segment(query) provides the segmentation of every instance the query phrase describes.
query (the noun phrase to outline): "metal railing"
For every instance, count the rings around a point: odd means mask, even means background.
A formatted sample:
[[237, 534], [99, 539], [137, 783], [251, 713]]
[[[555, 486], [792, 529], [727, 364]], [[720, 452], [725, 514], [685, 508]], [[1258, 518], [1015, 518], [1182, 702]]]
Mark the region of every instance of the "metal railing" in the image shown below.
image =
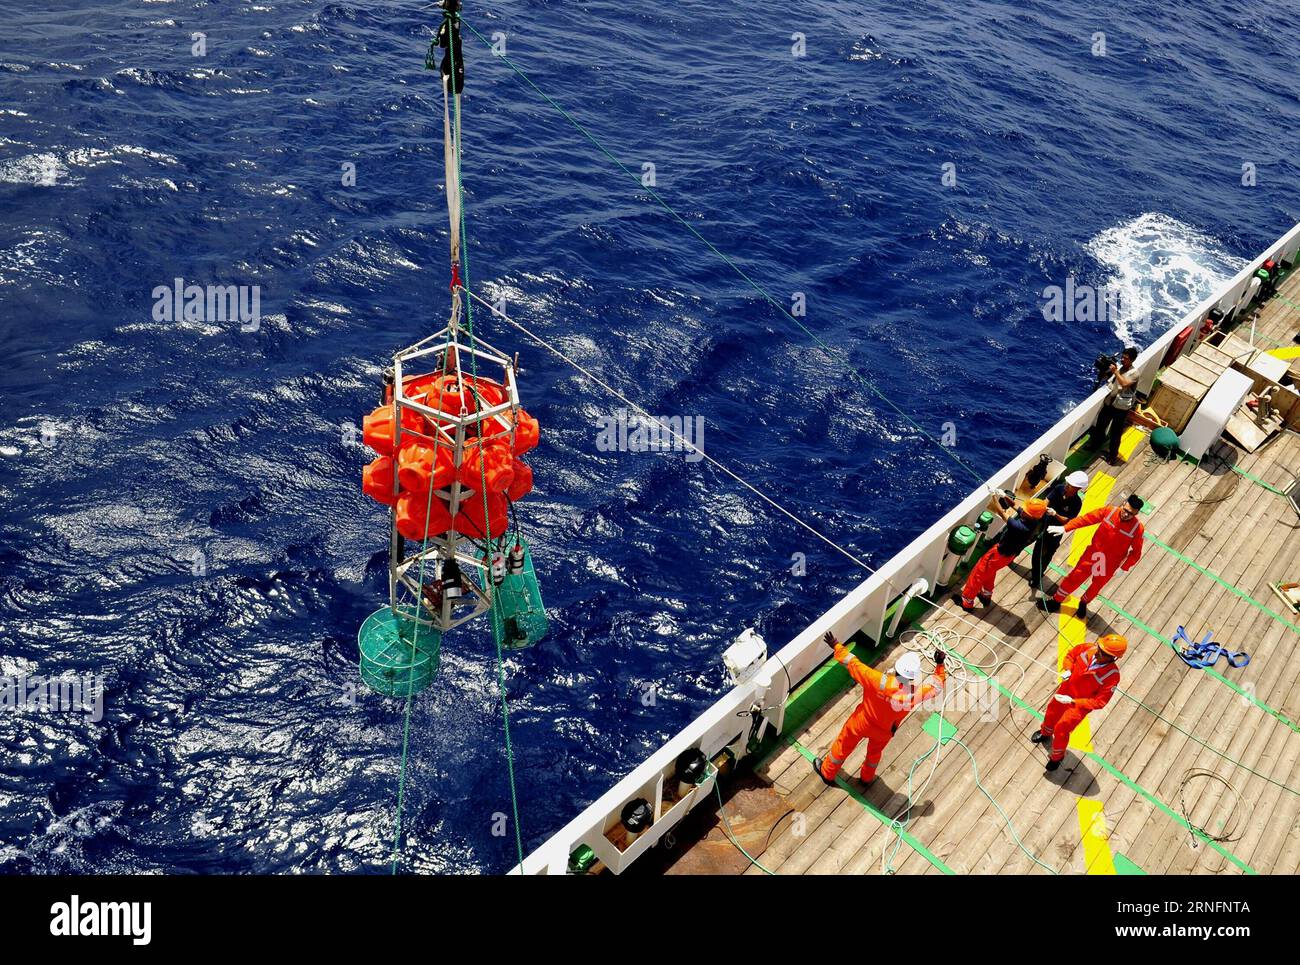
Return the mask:
[[[672, 781], [676, 758], [684, 751], [698, 747], [710, 759], [729, 748], [738, 760], [743, 757], [750, 728], [748, 713], [758, 707], [771, 726], [780, 733], [790, 692], [827, 660], [827, 651], [821, 637], [829, 630], [842, 640], [861, 632], [879, 641], [889, 607], [919, 578], [935, 587], [952, 529], [973, 522], [986, 507], [990, 496], [982, 486], [964, 499], [772, 656], [751, 681], [733, 688], [525, 859], [522, 870], [525, 874], [564, 874], [573, 851], [586, 844], [605, 865], [617, 874], [671, 830], [689, 810], [708, 797], [714, 779], [660, 815], [664, 783]], [[1134, 367], [1139, 374], [1139, 391], [1148, 393], [1180, 333], [1190, 325], [1193, 333], [1181, 350], [1189, 351], [1197, 344], [1197, 329], [1214, 308], [1227, 315], [1248, 302], [1259, 288], [1255, 273], [1266, 259], [1294, 262], [1300, 247], [1300, 227], [1298, 223], [1216, 292], [1195, 307], [1139, 355]], [[1010, 489], [1044, 452], [1062, 462], [1077, 440], [1093, 425], [1108, 393], [1104, 385], [1086, 398], [988, 480], [986, 485]], [[642, 796], [652, 803], [659, 818], [628, 848], [620, 851], [604, 834], [618, 823], [624, 805]]]

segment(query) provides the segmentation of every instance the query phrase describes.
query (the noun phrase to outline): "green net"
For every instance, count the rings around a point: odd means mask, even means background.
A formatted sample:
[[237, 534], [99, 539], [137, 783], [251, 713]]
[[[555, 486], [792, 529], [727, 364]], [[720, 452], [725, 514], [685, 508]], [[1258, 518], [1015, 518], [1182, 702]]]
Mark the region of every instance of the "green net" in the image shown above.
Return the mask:
[[507, 573], [501, 585], [496, 588], [494, 604], [491, 610], [495, 642], [506, 649], [519, 649], [533, 645], [545, 636], [548, 626], [546, 615], [529, 547], [525, 539], [519, 538], [517, 542], [524, 551], [524, 570], [518, 574]]
[[362, 625], [358, 633], [361, 678], [370, 688], [383, 695], [405, 697], [423, 691], [431, 684], [439, 666], [441, 633], [438, 629], [416, 623], [411, 617], [411, 609], [401, 608], [396, 614], [391, 607], [384, 607], [369, 616]]

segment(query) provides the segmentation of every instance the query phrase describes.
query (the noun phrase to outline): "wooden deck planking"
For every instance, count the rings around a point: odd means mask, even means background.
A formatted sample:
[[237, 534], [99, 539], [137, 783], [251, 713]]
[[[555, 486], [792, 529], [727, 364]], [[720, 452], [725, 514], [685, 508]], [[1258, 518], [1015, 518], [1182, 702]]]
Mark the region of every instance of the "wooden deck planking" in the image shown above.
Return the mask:
[[[1110, 833], [1112, 852], [1118, 849], [1113, 830], [1117, 808], [1126, 806], [1153, 807], [1128, 787], [1110, 776], [1098, 763], [1068, 755], [1063, 770], [1069, 776], [1062, 789], [1081, 793], [1087, 788], [1086, 796], [1107, 802], [1100, 815]], [[1089, 637], [1110, 630], [1127, 632], [1134, 644], [1125, 660], [1123, 687], [1132, 691], [1134, 680], [1162, 681], [1168, 679], [1159, 668], [1173, 656], [1171, 651], [1128, 627], [1126, 620], [1098, 603], [1093, 606], [1088, 623]], [[1042, 838], [1066, 860], [1065, 867], [1083, 870], [1082, 839], [1077, 806], [1057, 809], [1058, 824], [1048, 825]], [[1128, 465], [1117, 478], [1112, 503], [1125, 491], [1141, 491], [1152, 504], [1169, 498], [1177, 478], [1150, 479], [1159, 472], [1157, 464], [1147, 463], [1142, 471]], [[1166, 582], [1159, 570], [1172, 571], [1172, 564], [1146, 557], [1145, 550], [1143, 559], [1132, 573], [1117, 576], [1106, 589], [1109, 596], [1135, 588], [1141, 595], [1151, 586]], [[1131, 708], [1141, 710], [1120, 694], [1106, 709], [1089, 716], [1094, 749], [1110, 761], [1115, 752], [1100, 738], [1107, 721], [1121, 717]], [[1017, 852], [1009, 854], [1006, 864], [998, 869], [1005, 872], [1028, 870], [1029, 861]], [[1136, 728], [1144, 732], [1150, 728], [1139, 717]], [[1139, 699], [1150, 700], [1150, 694], [1135, 693]], [[1147, 674], [1148, 664], [1155, 672]]]
[[[1300, 708], [1300, 632], [1266, 612], [1300, 623], [1267, 589], [1278, 579], [1300, 579], [1300, 525], [1287, 501], [1252, 480], [1226, 470], [1217, 481], [1201, 468], [1153, 460], [1141, 446], [1124, 467], [1092, 466], [1116, 477], [1109, 504], [1135, 490], [1154, 507], [1144, 519], [1148, 532], [1257, 602], [1258, 606], [1150, 540], [1137, 567], [1114, 578], [1090, 609], [1087, 640], [1113, 629], [1130, 637], [1130, 651], [1122, 665], [1124, 695], [1089, 718], [1095, 752], [1174, 812], [1181, 812], [1180, 787], [1190, 771], [1205, 771], [1231, 782], [1235, 796], [1213, 780], [1196, 779], [1186, 803], [1193, 822], [1213, 824], [1232, 810], [1236, 833], [1221, 845], [1260, 872], [1296, 873], [1300, 866], [1300, 779], [1300, 734], [1211, 674], [1187, 668], [1168, 645], [1148, 636], [1126, 613], [1168, 637], [1182, 623], [1195, 641], [1212, 628], [1216, 642], [1252, 653], [1251, 666], [1236, 671], [1220, 660], [1217, 672], [1296, 722]], [[1111, 853], [1122, 853], [1150, 873], [1240, 873], [1238, 866], [1194, 836], [1175, 819], [1093, 760], [1072, 750], [1054, 775], [1043, 772], [1044, 750], [1027, 740], [1038, 721], [1000, 696], [1000, 714], [988, 721], [979, 705], [943, 711], [979, 763], [981, 781], [1010, 818], [1026, 847], [1042, 861], [1065, 874], [1086, 871], [1079, 800], [1100, 801]], [[776, 873], [878, 873], [887, 850], [897, 873], [935, 873], [935, 866], [841, 788], [824, 786], [798, 749], [784, 745], [757, 769], [798, 810], [801, 822], [783, 821], [759, 859]], [[978, 790], [966, 752], [949, 743], [913, 808], [907, 831], [957, 873], [1024, 873], [1041, 870], [1019, 849], [992, 803]], [[1036, 609], [1025, 581], [1028, 553], [999, 576], [994, 611], [965, 615], [946, 599], [919, 622], [928, 629], [952, 628], [965, 635], [957, 649], [985, 662], [989, 652], [972, 641], [985, 638], [1004, 665], [996, 679], [1040, 713], [1055, 683], [1060, 619]], [[841, 772], [886, 817], [907, 807], [907, 768], [935, 742], [921, 727], [931, 710], [908, 719], [885, 751], [876, 783], [865, 789], [855, 779], [866, 749], [859, 745]], [[1236, 453], [1236, 466], [1277, 488], [1290, 482], [1290, 467], [1300, 467], [1300, 435], [1282, 436], [1252, 455]], [[859, 698], [854, 686], [815, 712], [794, 737], [812, 753], [822, 756]], [[1139, 701], [1215, 749], [1206, 748], [1135, 702]], [[896, 643], [876, 663], [887, 668], [902, 650]], [[1282, 788], [1222, 757], [1223, 753], [1287, 787]], [[918, 786], [932, 771], [932, 758], [916, 767]], [[1300, 304], [1299, 273], [1287, 280]]]
[[[1279, 296], [1272, 299], [1261, 308], [1256, 328], [1257, 343], [1266, 344], [1266, 340], [1281, 346], [1291, 346], [1294, 335], [1300, 330], [1300, 312], [1293, 305], [1300, 305], [1300, 271], [1292, 270], [1278, 287]], [[1249, 338], [1250, 322], [1246, 321], [1237, 331], [1244, 338]]]
[[[978, 714], [949, 715], [985, 762], [981, 779], [1009, 814], [1029, 849], [1064, 871], [1082, 871], [1082, 846], [1075, 803], [1080, 792], [1103, 796], [1111, 846], [1152, 870], [1238, 870], [1208, 846], [1188, 847], [1192, 835], [1147, 800], [1093, 764], [1078, 765], [1059, 786], [1041, 776], [1041, 758], [1028, 751], [1027, 729], [978, 723]], [[1140, 660], [1126, 659], [1124, 688], [1205, 741], [1248, 763], [1270, 766], [1263, 749], [1276, 741], [1288, 748], [1281, 780], [1289, 784], [1300, 752], [1300, 736], [1213, 678], [1187, 670], [1170, 648], [1148, 638], [1113, 611], [1095, 604], [1089, 620], [1089, 639], [1107, 622], [1128, 630]], [[1242, 629], [1261, 640], [1254, 653], [1280, 649], [1289, 658], [1296, 645], [1285, 638], [1296, 634], [1178, 558], [1149, 542], [1137, 568], [1111, 581], [1104, 594], [1159, 632], [1171, 632], [1180, 618], [1187, 621], [1189, 634], [1199, 635], [1201, 622], [1218, 619], [1226, 629]], [[1024, 871], [1033, 866], [1013, 842], [991, 804], [979, 793], [961, 750], [953, 747], [926, 792], [928, 813], [918, 813], [911, 826], [918, 837], [933, 832], [939, 856], [959, 870]], [[1258, 541], [1258, 531], [1284, 525], [1285, 502], [1245, 479], [1213, 510], [1184, 554], [1254, 596], [1283, 556], [1300, 555], [1300, 549], [1280, 551], [1269, 541]], [[1120, 697], [1104, 711], [1090, 716], [1096, 750], [1177, 812], [1177, 786], [1182, 780], [1185, 744], [1194, 749], [1194, 767], [1241, 771], [1173, 730], [1133, 702]], [[1192, 482], [1209, 492], [1204, 473], [1181, 464], [1149, 464], [1140, 456], [1116, 475], [1115, 494], [1137, 489], [1153, 502], [1156, 511], [1144, 521], [1156, 537], [1163, 526], [1174, 525], [1191, 510], [1186, 491]], [[1016, 573], [1000, 578], [998, 600], [1008, 608], [988, 629], [1032, 658], [1054, 663], [1058, 632], [1055, 618], [1042, 620], [1025, 638], [1008, 633], [1018, 617], [1030, 625], [1030, 602]], [[901, 873], [928, 870], [925, 860], [904, 846], [894, 867]], [[1293, 458], [1289, 445], [1280, 445], [1275, 456], [1266, 453], [1246, 470], [1267, 469], [1277, 457]], [[931, 628], [959, 623], [948, 606], [925, 620]], [[1268, 695], [1288, 685], [1279, 666], [1263, 684]], [[1025, 678], [1044, 677], [1037, 686], [1045, 698], [1053, 682], [1038, 667]], [[1041, 706], [1031, 685], [1014, 689], [1030, 706]], [[862, 857], [878, 858], [879, 847], [870, 847], [874, 832], [857, 848]], [[947, 785], [941, 783], [954, 762], [966, 771]], [[807, 866], [821, 871], [838, 862], [819, 857]], [[1212, 707], [1215, 733], [1201, 730]], [[898, 757], [908, 760], [916, 741], [909, 741]], [[1118, 725], [1119, 742], [1110, 746], [1108, 731]], [[1241, 647], [1215, 626], [1216, 639]], [[974, 734], [1004, 730], [1011, 732], [979, 739]], [[1263, 815], [1257, 837], [1270, 825]], [[1161, 778], [1154, 789], [1142, 779]]]
[[[1206, 707], [1238, 706], [1262, 715], [1258, 708], [1248, 707], [1221, 683], [1205, 675], [1188, 672], [1170, 651], [1170, 673], [1184, 677], [1169, 699], [1154, 708], [1188, 730], [1205, 732]], [[1170, 633], [1176, 623], [1185, 622], [1191, 636], [1199, 638], [1203, 623], [1217, 613], [1229, 592], [1176, 558], [1153, 546], [1149, 551], [1164, 556], [1183, 571], [1174, 587], [1191, 586], [1192, 594], [1184, 595], [1176, 589], [1165, 597], [1163, 610], [1171, 614], [1167, 625], [1155, 628]], [[1151, 730], [1160, 742], [1150, 755], [1133, 756], [1116, 762], [1129, 775], [1145, 785], [1170, 806], [1176, 805], [1176, 787], [1161, 786], [1157, 779], [1164, 777], [1171, 761], [1177, 761], [1188, 739], [1158, 720]], [[1140, 839], [1128, 856], [1142, 865], [1152, 844], [1163, 847], [1176, 840], [1191, 841], [1191, 835], [1161, 813], [1142, 809], [1142, 830], [1132, 829], [1133, 816], [1126, 811], [1116, 828], [1116, 836]], [[1216, 506], [1202, 533], [1208, 545], [1198, 548], [1188, 547], [1188, 551], [1209, 552], [1216, 557], [1234, 550], [1239, 540], [1244, 538], [1244, 527], [1235, 524], [1233, 504], [1256, 498], [1252, 492], [1237, 489], [1229, 500]], [[1154, 574], [1147, 579], [1156, 588], [1148, 597], [1161, 594], [1167, 584], [1162, 576]], [[1120, 605], [1157, 611], [1158, 607], [1123, 599]], [[1170, 599], [1183, 598], [1183, 613], [1171, 609]], [[1208, 585], [1210, 589], [1196, 601], [1194, 594]], [[1137, 689], [1135, 695], [1151, 704], [1150, 698]], [[1249, 504], [1237, 506], [1237, 512], [1244, 512]], [[1131, 716], [1145, 712], [1135, 706]], [[1186, 609], [1190, 601], [1194, 609]]]

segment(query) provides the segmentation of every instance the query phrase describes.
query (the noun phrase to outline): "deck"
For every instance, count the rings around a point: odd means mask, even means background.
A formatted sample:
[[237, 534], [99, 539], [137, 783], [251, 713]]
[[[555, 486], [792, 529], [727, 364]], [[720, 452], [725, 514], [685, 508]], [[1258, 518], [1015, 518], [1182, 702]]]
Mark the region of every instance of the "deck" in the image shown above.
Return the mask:
[[[877, 781], [865, 788], [855, 778], [865, 751], [860, 746], [845, 765], [838, 786], [826, 787], [810, 769], [858, 700], [856, 688], [843, 690], [782, 741], [723, 806], [731, 833], [766, 870], [775, 873], [1121, 873], [1298, 873], [1300, 860], [1300, 619], [1269, 588], [1276, 581], [1300, 581], [1300, 519], [1280, 492], [1300, 470], [1300, 435], [1286, 432], [1250, 456], [1220, 441], [1200, 466], [1156, 459], [1139, 429], [1128, 430], [1125, 465], [1094, 464], [1085, 510], [1135, 491], [1147, 500], [1145, 553], [1134, 570], [1115, 576], [1081, 621], [1070, 602], [1056, 615], [1037, 609], [1027, 583], [1028, 553], [1000, 574], [993, 608], [967, 616], [946, 599], [913, 626], [943, 635], [950, 649], [980, 667], [951, 682], [942, 716], [956, 739], [936, 744], [937, 720], [925, 709], [910, 716], [885, 752]], [[1046, 750], [1028, 742], [1056, 680], [1060, 656], [1073, 644], [1110, 631], [1129, 637], [1120, 693], [1076, 732], [1061, 770], [1045, 773]], [[713, 808], [696, 821], [698, 838], [664, 858], [658, 871], [764, 873], [734, 847]], [[1256, 339], [1265, 347], [1288, 344], [1300, 325], [1300, 272], [1295, 272], [1260, 314]], [[1169, 641], [1180, 625], [1196, 641], [1212, 630], [1214, 641], [1252, 657], [1246, 668], [1190, 669]], [[1055, 561], [1054, 580], [1085, 547], [1092, 531], [1068, 535]], [[873, 662], [886, 668], [913, 638], [906, 632]]]

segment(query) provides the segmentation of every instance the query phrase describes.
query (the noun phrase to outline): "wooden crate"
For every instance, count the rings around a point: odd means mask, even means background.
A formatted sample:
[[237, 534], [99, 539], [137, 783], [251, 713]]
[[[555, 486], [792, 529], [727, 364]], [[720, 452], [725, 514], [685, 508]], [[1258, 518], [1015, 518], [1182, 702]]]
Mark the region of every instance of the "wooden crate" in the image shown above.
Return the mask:
[[1217, 347], [1203, 341], [1191, 356], [1198, 363], [1214, 371], [1223, 372], [1230, 366], [1235, 357], [1232, 352], [1221, 345]]
[[1211, 386], [1231, 364], [1232, 360], [1229, 356], [1209, 346], [1204, 346], [1194, 353], [1181, 357], [1171, 368], [1207, 386]]
[[1229, 355], [1234, 359], [1244, 363], [1248, 362], [1256, 350], [1248, 341], [1230, 333], [1222, 339], [1218, 347], [1220, 351]]
[[1231, 363], [1231, 356], [1203, 343], [1196, 351], [1182, 356], [1163, 372], [1151, 395], [1149, 404], [1176, 432], [1181, 433], [1186, 427], [1203, 397]]

